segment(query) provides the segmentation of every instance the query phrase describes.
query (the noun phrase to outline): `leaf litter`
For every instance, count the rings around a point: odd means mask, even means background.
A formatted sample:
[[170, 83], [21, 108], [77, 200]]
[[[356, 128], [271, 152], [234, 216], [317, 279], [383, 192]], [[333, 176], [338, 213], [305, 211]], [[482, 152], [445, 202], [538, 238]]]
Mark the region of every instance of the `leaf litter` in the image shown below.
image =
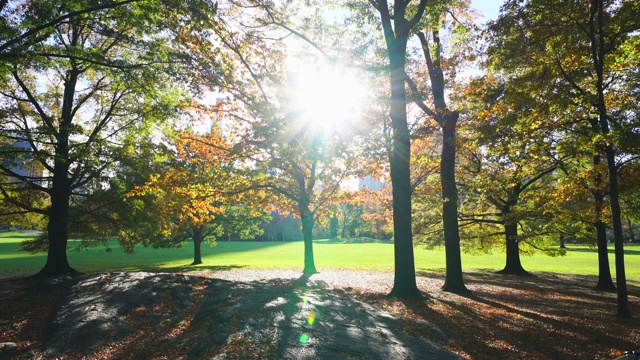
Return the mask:
[[[393, 273], [355, 270], [325, 270], [311, 276], [302, 276], [296, 269], [234, 269], [211, 272], [194, 272], [186, 274], [124, 273], [91, 275], [49, 282], [23, 279], [1, 280], [0, 343], [16, 343], [12, 358], [101, 359], [176, 359], [199, 358], [230, 359], [318, 359], [394, 359], [423, 358], [512, 359], [516, 358], [539, 359], [579, 358], [612, 359], [626, 351], [640, 348], [640, 322], [637, 318], [621, 319], [615, 317], [616, 294], [592, 290], [597, 279], [586, 276], [543, 274], [527, 278], [494, 274], [487, 271], [466, 271], [465, 281], [473, 295], [461, 296], [440, 291], [444, 275], [441, 271], [420, 272], [416, 281], [425, 298], [419, 300], [400, 300], [386, 296], [393, 284]], [[632, 314], [640, 314], [639, 287], [629, 285], [629, 298]]]

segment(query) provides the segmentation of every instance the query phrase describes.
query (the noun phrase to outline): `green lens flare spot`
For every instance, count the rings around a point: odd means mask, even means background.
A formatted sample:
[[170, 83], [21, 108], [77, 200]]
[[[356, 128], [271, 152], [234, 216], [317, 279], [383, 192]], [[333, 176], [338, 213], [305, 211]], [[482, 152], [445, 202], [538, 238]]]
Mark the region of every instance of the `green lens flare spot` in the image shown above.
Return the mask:
[[299, 342], [304, 345], [305, 343], [306, 345], [309, 341], [309, 336], [306, 334], [302, 334], [299, 339]]

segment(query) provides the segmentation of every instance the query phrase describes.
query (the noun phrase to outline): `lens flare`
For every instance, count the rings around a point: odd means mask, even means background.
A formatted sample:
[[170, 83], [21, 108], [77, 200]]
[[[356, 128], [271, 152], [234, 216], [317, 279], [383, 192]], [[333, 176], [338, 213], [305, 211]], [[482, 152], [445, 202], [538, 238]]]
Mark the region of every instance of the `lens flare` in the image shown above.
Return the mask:
[[306, 334], [302, 334], [299, 339], [299, 342], [304, 345], [305, 344], [307, 344], [309, 340], [309, 336]]
[[308, 317], [307, 319], [307, 323], [310, 325], [314, 325], [314, 324], [316, 320], [316, 316], [314, 312], [311, 312]]

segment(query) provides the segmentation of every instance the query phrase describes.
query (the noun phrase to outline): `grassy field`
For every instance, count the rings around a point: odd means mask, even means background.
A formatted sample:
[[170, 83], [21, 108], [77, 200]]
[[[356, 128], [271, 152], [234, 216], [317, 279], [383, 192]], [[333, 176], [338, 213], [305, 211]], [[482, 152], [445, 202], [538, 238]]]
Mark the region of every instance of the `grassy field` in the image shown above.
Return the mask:
[[[183, 271], [232, 268], [237, 267], [262, 268], [302, 268], [303, 258], [303, 242], [272, 243], [262, 242], [219, 242], [216, 247], [203, 245], [203, 264], [198, 266], [190, 266], [193, 254], [193, 249], [190, 243], [179, 249], [158, 249], [139, 247], [133, 255], [124, 254], [114, 242], [112, 253], [107, 253], [102, 247], [85, 251], [68, 253], [71, 266], [80, 271], [89, 273], [119, 271]], [[375, 242], [363, 244], [359, 241], [340, 241], [316, 240], [314, 246], [315, 262], [319, 271], [325, 268], [367, 269], [389, 271], [393, 270], [393, 247], [391, 243]], [[584, 246], [569, 246], [566, 256], [554, 258], [542, 255], [521, 257], [525, 269], [532, 272], [550, 272], [568, 274], [597, 275], [597, 250]], [[17, 251], [20, 242], [34, 235], [12, 232], [0, 233], [0, 278], [25, 276], [34, 274], [45, 264], [46, 254], [31, 254]], [[436, 270], [445, 268], [444, 249], [425, 249], [418, 247], [415, 251], [416, 270]], [[463, 254], [463, 269], [500, 269], [504, 266], [505, 256], [502, 252], [486, 255], [473, 255]], [[633, 282], [640, 282], [640, 244], [627, 244], [625, 248], [626, 279]], [[615, 277], [612, 249], [610, 255], [612, 273]]]

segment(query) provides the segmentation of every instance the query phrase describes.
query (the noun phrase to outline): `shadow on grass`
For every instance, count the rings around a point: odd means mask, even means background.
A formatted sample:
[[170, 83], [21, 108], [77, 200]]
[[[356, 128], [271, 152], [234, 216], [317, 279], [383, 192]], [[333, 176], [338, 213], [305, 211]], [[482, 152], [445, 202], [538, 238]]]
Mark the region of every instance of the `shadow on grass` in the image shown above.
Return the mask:
[[389, 240], [377, 239], [365, 237], [359, 237], [357, 238], [324, 239], [314, 240], [314, 243], [321, 244], [362, 244], [364, 243], [369, 244], [373, 243], [378, 244], [393, 244], [393, 242]]
[[[522, 276], [498, 274], [496, 271], [486, 270], [476, 270], [464, 272], [463, 277], [466, 285], [474, 286], [475, 285], [480, 286], [484, 285], [508, 288], [516, 290], [536, 290], [540, 292], [551, 291], [556, 291], [560, 289], [573, 296], [584, 296], [601, 299], [611, 297], [610, 293], [602, 292], [594, 289], [598, 281], [597, 276], [588, 275], [562, 274], [547, 272], [534, 272], [529, 274], [533, 276]], [[445, 279], [445, 269], [430, 269], [428, 270], [418, 270], [415, 275], [430, 278]], [[640, 289], [635, 282], [627, 282], [629, 295], [640, 296]], [[585, 292], [590, 293], [585, 296]]]
[[206, 264], [192, 265], [185, 265], [170, 267], [165, 267], [161, 268], [156, 266], [152, 271], [159, 272], [171, 272], [175, 273], [190, 272], [212, 272], [230, 270], [246, 268], [246, 265], [208, 265]]
[[18, 243], [24, 240], [31, 239], [36, 237], [40, 234], [39, 232], [35, 232], [25, 231], [26, 232], [12, 231], [6, 232], [0, 231], [0, 242], [4, 242], [9, 240], [7, 239], [16, 239]]
[[183, 265], [170, 267], [165, 267], [158, 265], [148, 265], [138, 268], [124, 269], [124, 271], [130, 272], [139, 271], [159, 273], [179, 273], [202, 272], [213, 272], [229, 270], [240, 269], [247, 267], [246, 265], [214, 265], [200, 264], [196, 265], [187, 264]]
[[[216, 244], [217, 244], [214, 248], [216, 253], [226, 253], [241, 252], [245, 252], [264, 249], [265, 248], [286, 245], [293, 243], [292, 241], [284, 242], [279, 242], [275, 241], [271, 242], [263, 241], [217, 241]], [[189, 246], [193, 245], [190, 242]]]
[[[598, 252], [597, 248], [570, 248], [570, 247], [566, 249], [568, 254], [569, 253], [573, 252], [592, 253], [597, 254]], [[626, 244], [625, 243], [624, 250], [625, 255], [631, 255], [635, 256], [640, 255], [640, 249], [638, 249], [638, 246], [633, 245], [631, 246], [635, 249], [630, 249], [630, 245]], [[614, 254], [615, 252], [614, 248], [609, 248], [608, 250], [608, 254]]]

